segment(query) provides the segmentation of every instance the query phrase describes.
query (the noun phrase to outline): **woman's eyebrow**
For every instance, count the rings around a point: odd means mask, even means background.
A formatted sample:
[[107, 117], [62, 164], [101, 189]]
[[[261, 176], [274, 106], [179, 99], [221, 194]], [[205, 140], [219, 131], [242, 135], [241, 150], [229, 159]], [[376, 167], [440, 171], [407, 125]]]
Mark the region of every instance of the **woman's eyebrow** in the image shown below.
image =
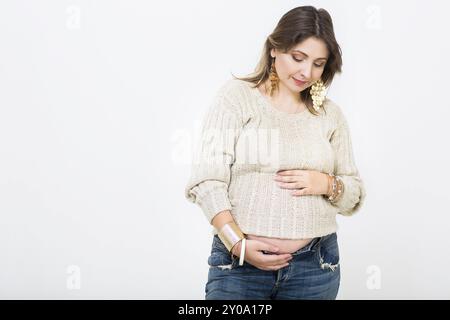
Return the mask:
[[[307, 57], [309, 56], [305, 53], [299, 50], [292, 50], [292, 52], [298, 52], [306, 56]], [[319, 58], [315, 59], [317, 60], [327, 60], [327, 58], [323, 57]]]

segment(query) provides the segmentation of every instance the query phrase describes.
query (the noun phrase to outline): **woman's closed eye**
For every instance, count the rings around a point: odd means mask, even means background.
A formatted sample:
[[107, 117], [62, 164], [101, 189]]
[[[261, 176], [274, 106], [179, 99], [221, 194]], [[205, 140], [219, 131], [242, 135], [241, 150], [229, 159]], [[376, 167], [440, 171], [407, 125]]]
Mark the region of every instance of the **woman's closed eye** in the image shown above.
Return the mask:
[[[294, 60], [297, 62], [301, 62], [304, 60], [302, 59], [296, 59], [294, 56], [293, 59]], [[324, 62], [323, 64], [318, 64], [320, 65], [317, 64], [313, 64], [317, 67], [321, 67], [325, 65]]]

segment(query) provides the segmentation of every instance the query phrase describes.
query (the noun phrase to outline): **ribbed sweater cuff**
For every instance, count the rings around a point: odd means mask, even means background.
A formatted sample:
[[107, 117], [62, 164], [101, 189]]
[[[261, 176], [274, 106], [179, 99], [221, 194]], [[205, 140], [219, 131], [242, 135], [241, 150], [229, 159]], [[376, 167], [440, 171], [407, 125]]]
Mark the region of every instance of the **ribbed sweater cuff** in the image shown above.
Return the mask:
[[210, 224], [213, 219], [215, 215], [225, 210], [230, 210], [231, 212], [232, 207], [228, 195], [228, 190], [224, 187], [218, 187], [211, 189], [204, 186], [204, 184], [200, 184], [191, 190], [197, 194], [196, 203], [200, 206], [204, 213]]
[[349, 176], [341, 176], [342, 180], [344, 184], [344, 193], [341, 198], [336, 203], [332, 204], [340, 209], [339, 213], [345, 216], [349, 216], [353, 215], [358, 212], [363, 203], [365, 199], [365, 189], [363, 183], [359, 177]]

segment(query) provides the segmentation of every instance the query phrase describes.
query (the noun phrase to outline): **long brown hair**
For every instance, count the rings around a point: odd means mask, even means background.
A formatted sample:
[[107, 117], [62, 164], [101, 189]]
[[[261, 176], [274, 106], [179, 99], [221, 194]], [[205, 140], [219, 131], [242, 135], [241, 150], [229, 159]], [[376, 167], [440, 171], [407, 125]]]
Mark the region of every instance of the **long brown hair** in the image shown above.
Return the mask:
[[[275, 29], [267, 38], [265, 42], [261, 57], [253, 73], [245, 77], [241, 78], [231, 75], [236, 79], [246, 81], [255, 84], [254, 88], [265, 82], [269, 77], [272, 59], [270, 53], [272, 49], [276, 49], [284, 53], [286, 53], [299, 43], [310, 37], [314, 37], [324, 41], [329, 52], [329, 56], [324, 69], [321, 79], [326, 87], [330, 85], [336, 73], [341, 73], [342, 63], [342, 52], [335, 38], [333, 25], [331, 15], [324, 9], [317, 9], [312, 6], [300, 6], [290, 10], [282, 16]], [[313, 102], [310, 93], [311, 86], [300, 93], [300, 97], [310, 112], [315, 115], [319, 115], [313, 107]]]

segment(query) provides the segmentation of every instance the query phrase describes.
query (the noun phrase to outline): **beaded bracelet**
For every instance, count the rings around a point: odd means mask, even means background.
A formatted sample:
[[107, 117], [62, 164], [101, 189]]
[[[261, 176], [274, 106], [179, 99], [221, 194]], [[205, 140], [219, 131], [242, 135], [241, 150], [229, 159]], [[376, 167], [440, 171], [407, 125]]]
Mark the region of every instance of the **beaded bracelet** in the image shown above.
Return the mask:
[[329, 176], [332, 177], [332, 191], [330, 196], [328, 196], [328, 200], [333, 203], [337, 202], [342, 196], [344, 191], [344, 185], [342, 179], [338, 176], [336, 176], [332, 173], [328, 173]]

